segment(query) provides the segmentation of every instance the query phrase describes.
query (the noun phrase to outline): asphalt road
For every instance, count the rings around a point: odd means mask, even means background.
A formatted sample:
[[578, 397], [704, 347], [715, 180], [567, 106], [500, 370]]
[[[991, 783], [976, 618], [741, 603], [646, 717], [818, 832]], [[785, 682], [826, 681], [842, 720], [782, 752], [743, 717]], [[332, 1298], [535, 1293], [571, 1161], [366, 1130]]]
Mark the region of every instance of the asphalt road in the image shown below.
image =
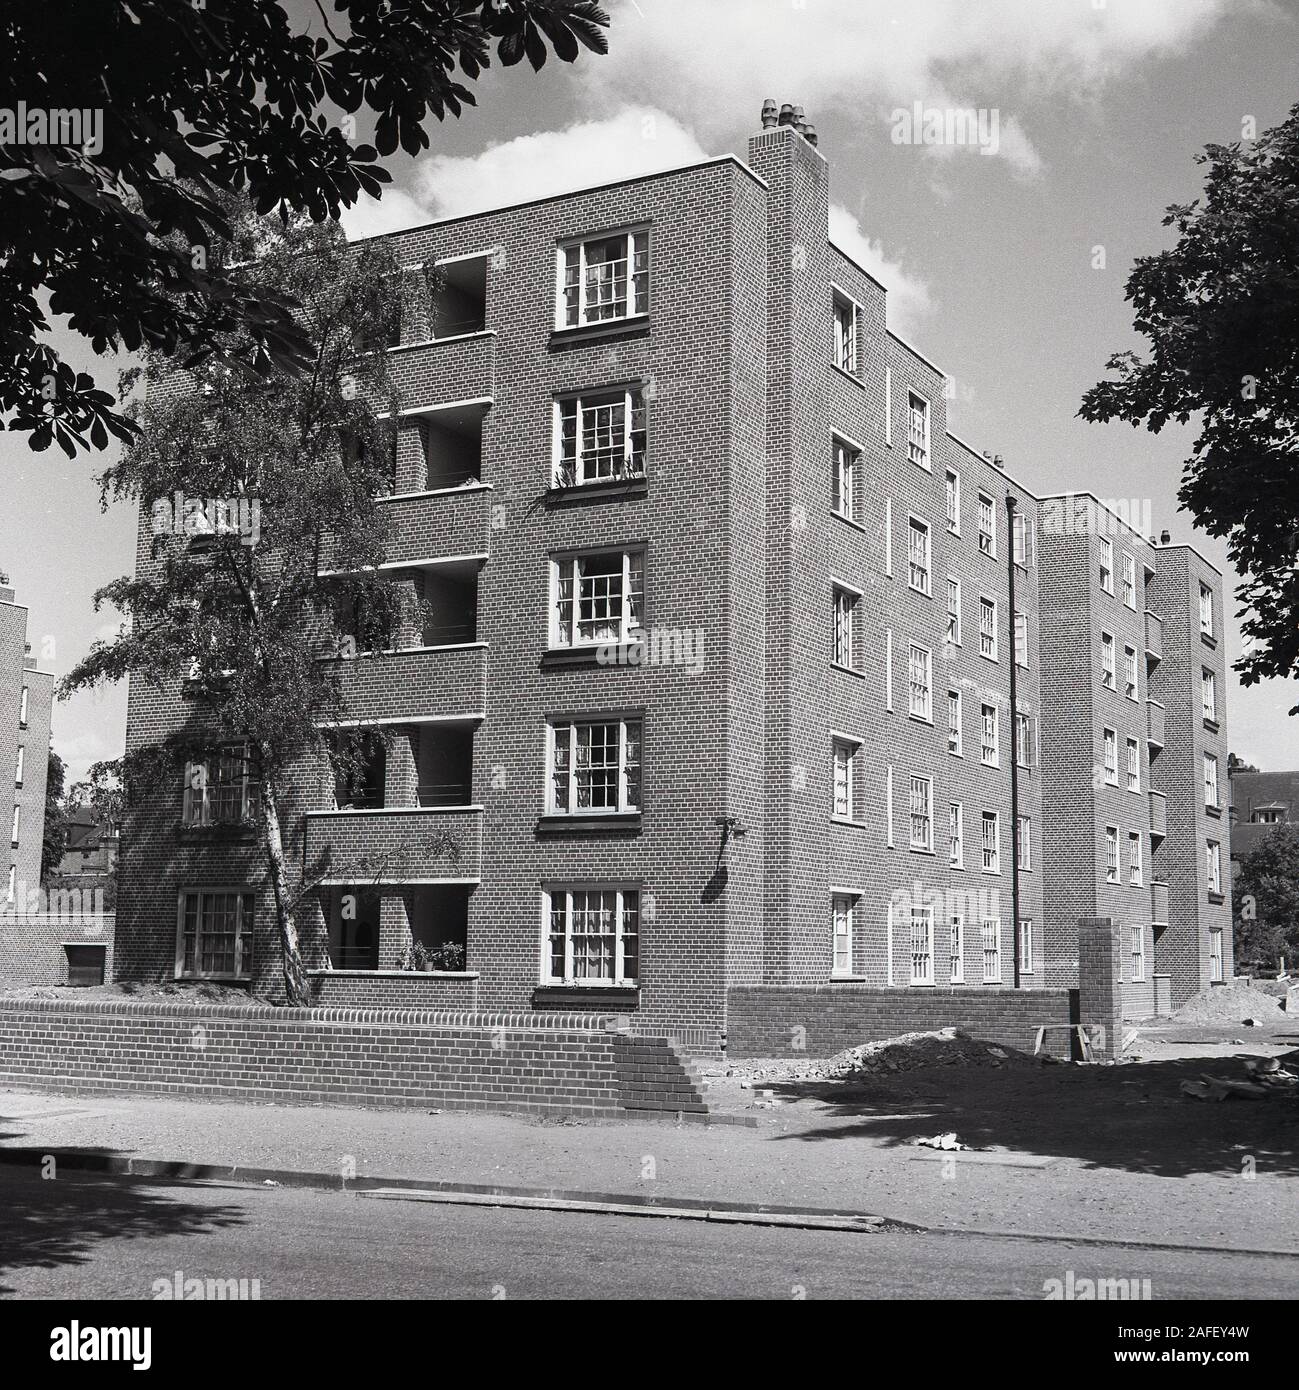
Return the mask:
[[1153, 1298], [1276, 1299], [1293, 1297], [1299, 1260], [1216, 1253], [1155, 1252], [976, 1236], [845, 1233], [714, 1225], [691, 1221], [452, 1206], [300, 1190], [217, 1185], [171, 1185], [70, 1176], [44, 1181], [31, 1170], [0, 1168], [0, 1297], [150, 1299], [157, 1279], [258, 1279], [261, 1299], [544, 1298], [674, 1299], [911, 1298], [1042, 1299], [1046, 1280], [1066, 1277], [1150, 1279]]

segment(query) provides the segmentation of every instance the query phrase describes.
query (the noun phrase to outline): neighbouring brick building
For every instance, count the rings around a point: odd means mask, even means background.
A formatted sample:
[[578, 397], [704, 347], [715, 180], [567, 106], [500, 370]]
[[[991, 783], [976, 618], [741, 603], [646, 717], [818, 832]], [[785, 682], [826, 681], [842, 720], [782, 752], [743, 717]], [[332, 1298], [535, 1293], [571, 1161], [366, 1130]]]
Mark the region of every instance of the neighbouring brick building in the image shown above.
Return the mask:
[[40, 889], [45, 806], [54, 676], [38, 670], [27, 639], [28, 608], [17, 603], [14, 590], [0, 575], [0, 824], [10, 833], [5, 885], [0, 890], [0, 907], [23, 902]]
[[1237, 768], [1230, 771], [1230, 858], [1234, 861], [1242, 859], [1254, 850], [1275, 826], [1284, 824], [1299, 827], [1299, 772], [1267, 772], [1247, 771]]
[[[747, 164], [732, 156], [393, 234], [404, 267], [438, 266], [445, 283], [391, 350], [401, 391], [390, 564], [432, 613], [423, 631], [401, 631], [393, 653], [351, 658], [342, 680], [357, 722], [382, 724], [392, 737], [364, 792], [340, 805], [305, 777], [285, 825], [300, 863], [391, 847], [392, 869], [374, 894], [341, 877], [325, 885], [305, 935], [320, 1003], [619, 1013], [708, 1051], [721, 1045], [732, 1001], [751, 1047], [833, 1012], [825, 1038], [918, 1018], [976, 1019], [1019, 1030], [1068, 1024], [1080, 918], [1111, 917], [1145, 957], [1129, 1006], [1149, 1013], [1156, 971], [1186, 986], [1209, 978], [1209, 906], [1203, 899], [1205, 807], [1195, 802], [1194, 761], [1221, 729], [1199, 728], [1197, 585], [1213, 572], [1192, 552], [1131, 542], [1140, 585], [1167, 584], [1163, 658], [1150, 651], [1145, 597], [1109, 616], [1110, 595], [1087, 588], [1100, 540], [1053, 534], [1042, 501], [947, 428], [944, 372], [887, 327], [885, 288], [829, 239], [829, 165], [803, 130], [773, 121], [750, 141]], [[237, 759], [213, 755], [202, 794], [182, 785], [127, 821], [120, 869], [117, 976], [220, 975], [272, 989], [278, 967], [265, 868], [241, 825], [250, 804]], [[186, 717], [180, 693], [131, 688], [127, 748], [147, 742]], [[1085, 659], [1102, 628], [1138, 654], [1138, 696], [1109, 688]], [[1165, 783], [1151, 766], [1147, 706], [1159, 671], [1166, 722], [1191, 749]], [[1138, 742], [1138, 792], [1094, 784], [1104, 726]], [[1142, 835], [1141, 880], [1106, 881], [1104, 824]], [[412, 942], [464, 945], [465, 969], [434, 973], [397, 969]], [[458, 854], [396, 854], [413, 836], [446, 830]], [[1150, 852], [1155, 784], [1169, 799], [1164, 844]], [[1167, 879], [1167, 921], [1153, 883]], [[148, 563], [148, 510], [138, 553]]]

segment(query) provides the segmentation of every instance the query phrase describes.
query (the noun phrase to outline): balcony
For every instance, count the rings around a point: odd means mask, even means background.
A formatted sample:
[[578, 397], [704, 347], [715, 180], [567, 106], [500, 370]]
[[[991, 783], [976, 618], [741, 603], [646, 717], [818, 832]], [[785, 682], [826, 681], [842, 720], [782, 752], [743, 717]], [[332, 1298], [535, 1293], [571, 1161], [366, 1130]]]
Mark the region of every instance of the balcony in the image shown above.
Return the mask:
[[1170, 921], [1169, 904], [1169, 885], [1165, 882], [1152, 880], [1151, 887], [1152, 911], [1152, 923], [1155, 927], [1168, 925]]
[[[388, 567], [417, 566], [466, 557], [482, 557], [488, 553], [493, 489], [467, 477], [457, 484], [435, 491], [422, 491], [380, 498], [380, 511], [391, 521], [391, 534], [386, 553]], [[324, 574], [339, 572], [329, 536], [322, 540], [320, 572]]]
[[1148, 712], [1148, 741], [1154, 754], [1155, 750], [1162, 751], [1165, 746], [1165, 706], [1160, 702], [1149, 698], [1147, 702]]
[[1150, 790], [1150, 834], [1153, 839], [1157, 838], [1161, 840], [1167, 836], [1167, 798], [1164, 793]]
[[341, 689], [346, 711], [341, 723], [419, 724], [446, 721], [469, 721], [481, 717], [485, 708], [487, 652], [486, 643], [468, 642], [454, 645], [421, 647], [334, 660], [338, 663]]
[[1157, 615], [1147, 610], [1145, 614], [1145, 652], [1148, 668], [1158, 664], [1162, 659], [1163, 619]]
[[462, 806], [307, 812], [303, 848], [305, 872], [325, 885], [463, 883], [480, 881], [482, 868], [483, 807]]
[[400, 391], [400, 404], [404, 412], [429, 410], [454, 403], [491, 401], [495, 394], [496, 335], [492, 329], [415, 343], [390, 350], [390, 369]]

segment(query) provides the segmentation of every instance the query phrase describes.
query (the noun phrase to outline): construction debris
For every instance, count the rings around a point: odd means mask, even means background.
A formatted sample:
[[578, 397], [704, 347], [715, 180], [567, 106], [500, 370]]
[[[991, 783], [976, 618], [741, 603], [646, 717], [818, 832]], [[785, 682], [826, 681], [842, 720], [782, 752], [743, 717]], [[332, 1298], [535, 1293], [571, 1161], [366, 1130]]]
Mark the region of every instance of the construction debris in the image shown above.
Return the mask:
[[955, 1132], [947, 1132], [935, 1136], [917, 1139], [915, 1145], [946, 1151], [969, 1151], [972, 1147], [959, 1141]]
[[1180, 1084], [1182, 1093], [1196, 1099], [1223, 1101], [1232, 1098], [1257, 1099], [1271, 1096], [1299, 1094], [1299, 1074], [1281, 1067], [1276, 1058], [1247, 1059], [1245, 1065], [1253, 1080], [1243, 1081], [1203, 1074], [1198, 1081], [1185, 1080]]

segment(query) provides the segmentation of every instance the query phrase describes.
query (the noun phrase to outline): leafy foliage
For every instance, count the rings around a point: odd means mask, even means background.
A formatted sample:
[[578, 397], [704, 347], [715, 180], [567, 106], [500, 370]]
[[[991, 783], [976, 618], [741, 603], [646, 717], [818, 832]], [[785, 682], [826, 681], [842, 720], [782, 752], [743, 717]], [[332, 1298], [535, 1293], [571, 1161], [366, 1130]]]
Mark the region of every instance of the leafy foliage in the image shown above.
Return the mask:
[[63, 804], [66, 769], [62, 759], [54, 750], [50, 748], [48, 758], [43, 838], [40, 876], [43, 885], [57, 870], [65, 850], [68, 836], [68, 817]]
[[1238, 665], [1243, 684], [1299, 673], [1299, 301], [1299, 106], [1285, 122], [1251, 142], [1209, 146], [1196, 162], [1207, 165], [1203, 199], [1169, 208], [1163, 222], [1177, 231], [1173, 248], [1136, 261], [1125, 291], [1134, 308], [1134, 327], [1151, 342], [1148, 359], [1127, 351], [1111, 358], [1107, 366], [1118, 378], [1101, 382], [1085, 394], [1079, 414], [1092, 421], [1122, 419], [1157, 432], [1170, 422], [1198, 420], [1199, 432], [1185, 466], [1179, 500], [1210, 535], [1227, 537], [1230, 558], [1244, 578], [1239, 590], [1247, 652]]
[[[592, 0], [333, 0], [334, 21], [315, 0], [325, 36], [295, 33], [285, 9], [269, 0], [64, 0], [6, 7], [0, 18], [0, 90], [20, 97], [28, 110], [96, 110], [103, 120], [98, 139], [83, 129], [81, 145], [14, 141], [0, 146], [0, 409], [36, 449], [106, 448], [110, 434], [127, 443], [133, 426], [88, 374], [74, 372], [44, 340], [52, 316], [61, 316], [99, 352], [146, 349], [193, 364], [215, 352], [260, 374], [310, 370], [313, 352], [294, 316], [292, 297], [272, 282], [250, 283], [211, 261], [213, 248], [233, 236], [222, 193], [245, 193], [258, 213], [325, 221], [366, 193], [379, 197], [390, 175], [377, 161], [399, 148], [413, 156], [430, 145], [424, 122], [458, 115], [475, 100], [467, 85], [488, 68], [493, 43], [502, 64], [544, 65], [548, 42], [563, 61], [573, 62], [582, 47], [604, 53], [607, 18]], [[356, 112], [375, 116], [375, 146], [355, 141]]]
[[1283, 822], [1271, 830], [1241, 862], [1233, 883], [1233, 911], [1236, 951], [1239, 958], [1272, 961], [1283, 953], [1292, 964], [1299, 958], [1299, 826]]

